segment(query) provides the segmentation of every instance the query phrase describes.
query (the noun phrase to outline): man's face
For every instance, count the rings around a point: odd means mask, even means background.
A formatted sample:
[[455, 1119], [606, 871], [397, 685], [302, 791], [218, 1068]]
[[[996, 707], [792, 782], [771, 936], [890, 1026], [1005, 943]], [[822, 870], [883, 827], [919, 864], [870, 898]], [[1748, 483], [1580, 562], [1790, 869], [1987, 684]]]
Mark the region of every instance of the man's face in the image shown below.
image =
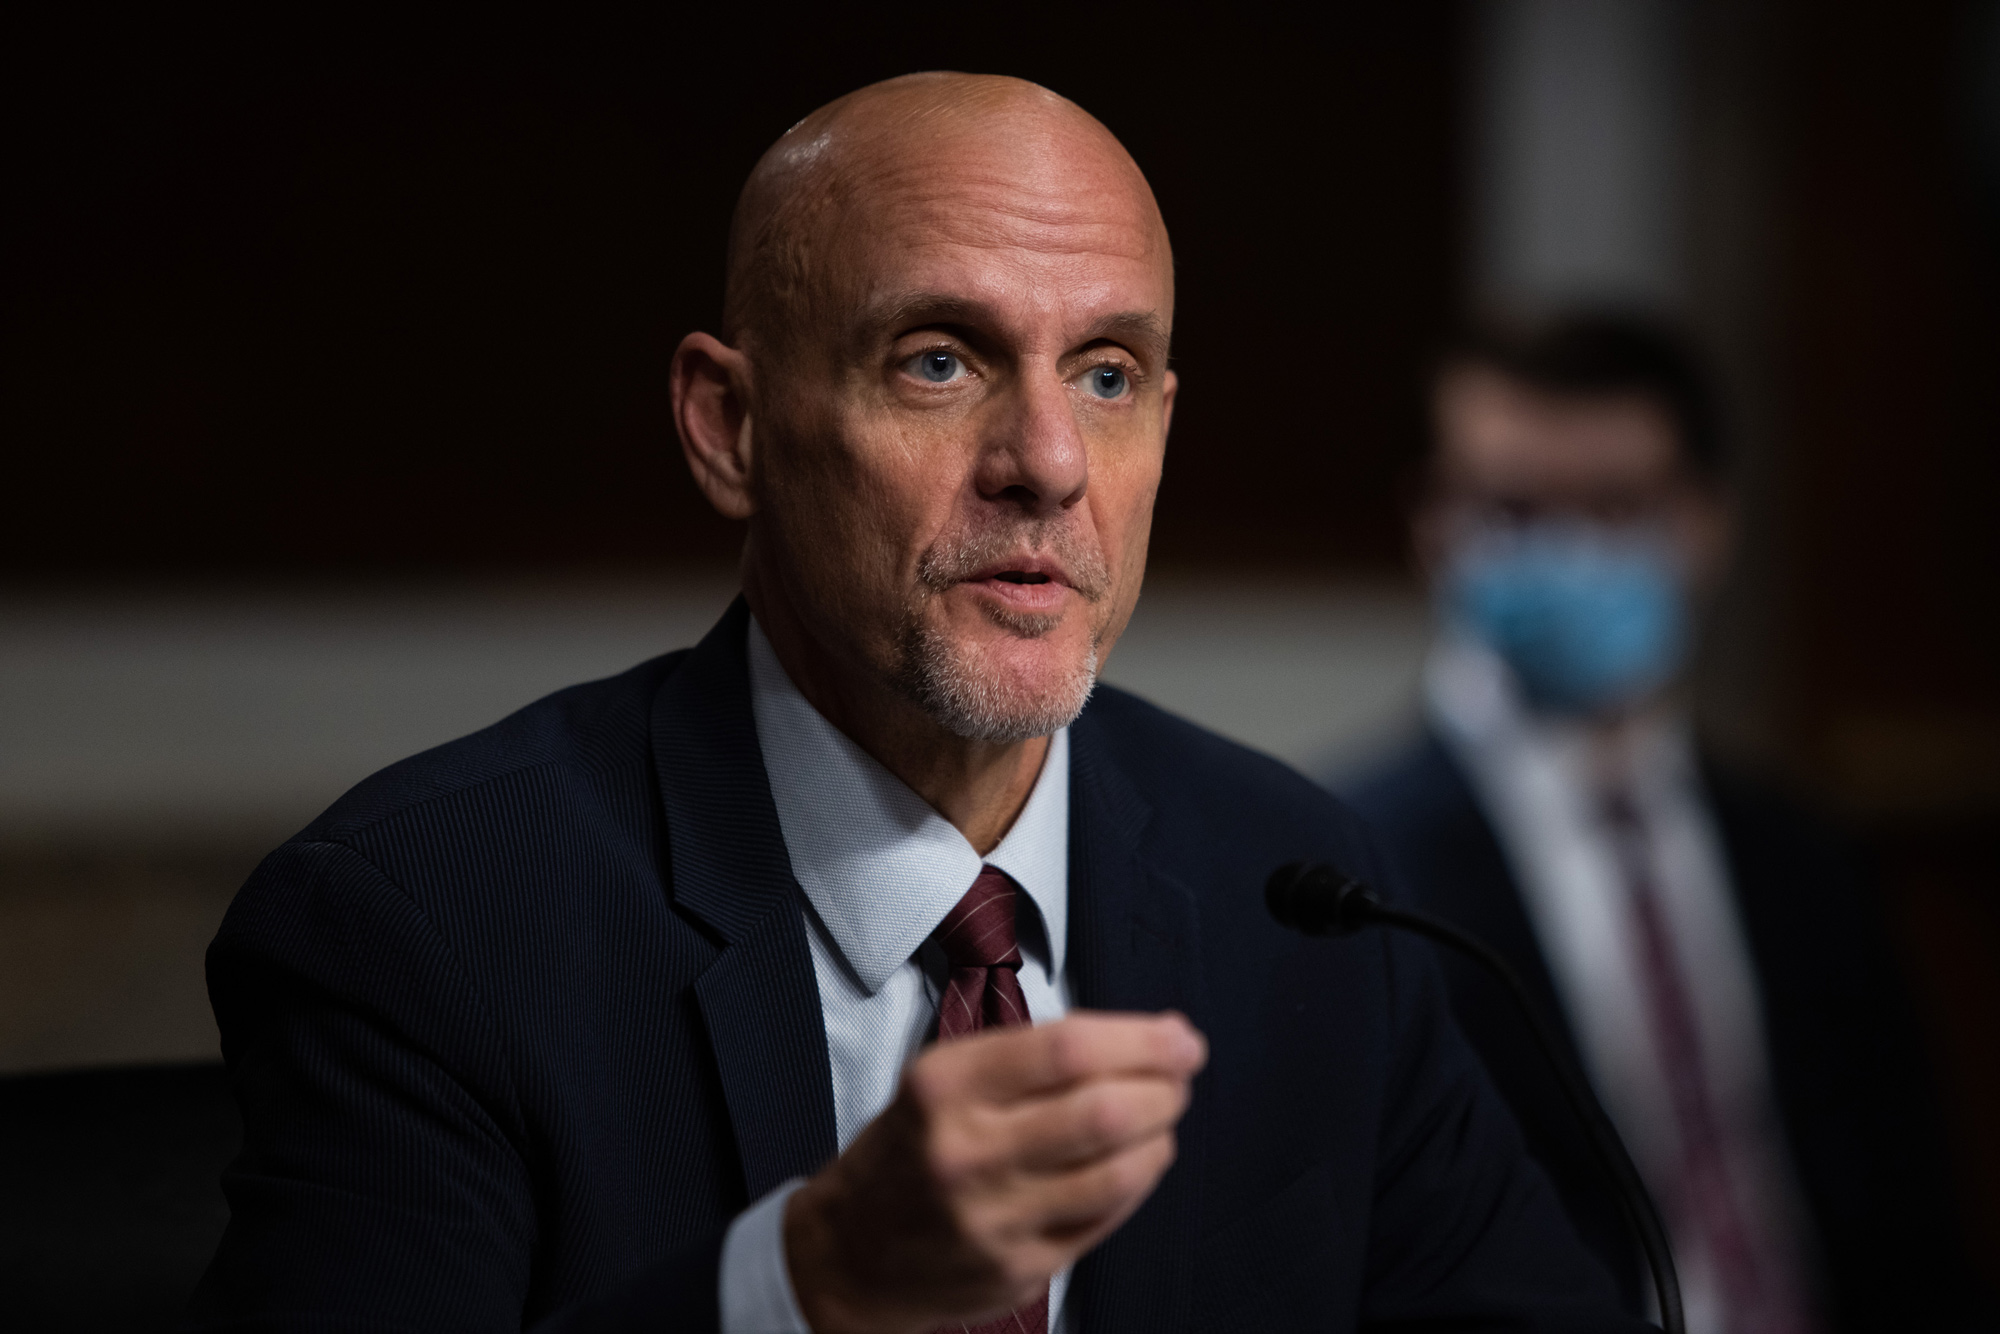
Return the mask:
[[1656, 399], [1637, 393], [1584, 396], [1546, 393], [1483, 367], [1468, 366], [1449, 371], [1440, 381], [1434, 405], [1438, 451], [1431, 496], [1418, 525], [1419, 551], [1434, 570], [1452, 544], [1475, 530], [1521, 526], [1546, 520], [1583, 520], [1607, 526], [1647, 527], [1663, 533], [1679, 552], [1682, 564], [1698, 586], [1711, 579], [1722, 557], [1727, 515], [1712, 490], [1693, 481], [1683, 464], [1673, 422]]
[[957, 734], [999, 741], [1046, 733], [1072, 716], [1137, 602], [1174, 391], [1166, 357], [1173, 296], [1165, 236], [1135, 171], [1107, 152], [1103, 138], [1027, 120], [1016, 135], [943, 131], [926, 151], [880, 151], [820, 225], [823, 290], [808, 327], [752, 342], [758, 452], [752, 550], [763, 575], [781, 586], [818, 650], [893, 685]]

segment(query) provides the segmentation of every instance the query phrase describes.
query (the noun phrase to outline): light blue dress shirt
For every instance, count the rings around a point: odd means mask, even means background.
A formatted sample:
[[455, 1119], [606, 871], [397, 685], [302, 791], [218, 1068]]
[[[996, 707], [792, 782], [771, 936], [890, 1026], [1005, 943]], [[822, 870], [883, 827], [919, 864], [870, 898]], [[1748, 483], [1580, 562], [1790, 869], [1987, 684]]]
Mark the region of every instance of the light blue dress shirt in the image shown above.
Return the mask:
[[[1036, 1023], [1061, 1017], [1070, 1008], [1065, 970], [1069, 795], [1068, 732], [1056, 732], [1029, 800], [1001, 843], [983, 858], [954, 826], [817, 712], [796, 688], [754, 618], [747, 634], [753, 709], [763, 760], [793, 871], [808, 901], [803, 908], [828, 1041], [839, 1147], [842, 1151], [893, 1099], [903, 1067], [934, 1033], [946, 962], [929, 937], [987, 864], [1006, 871], [1036, 910], [1020, 912], [1023, 996]], [[723, 1334], [811, 1334], [791, 1291], [781, 1231], [786, 1200], [802, 1181], [792, 1180], [770, 1192], [734, 1220], [725, 1240], [719, 1273]], [[1050, 1283], [1050, 1331], [1062, 1331], [1070, 1271], [1065, 1268]]]

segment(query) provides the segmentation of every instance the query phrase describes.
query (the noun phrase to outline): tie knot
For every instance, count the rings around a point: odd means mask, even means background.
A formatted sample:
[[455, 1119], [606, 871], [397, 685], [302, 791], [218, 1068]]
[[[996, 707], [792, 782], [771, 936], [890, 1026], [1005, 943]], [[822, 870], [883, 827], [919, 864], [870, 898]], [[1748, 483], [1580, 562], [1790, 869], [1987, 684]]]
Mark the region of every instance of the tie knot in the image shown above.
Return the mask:
[[989, 866], [984, 867], [969, 890], [946, 916], [934, 935], [952, 968], [1020, 967], [1021, 959], [1015, 927], [1016, 886], [1005, 873]]

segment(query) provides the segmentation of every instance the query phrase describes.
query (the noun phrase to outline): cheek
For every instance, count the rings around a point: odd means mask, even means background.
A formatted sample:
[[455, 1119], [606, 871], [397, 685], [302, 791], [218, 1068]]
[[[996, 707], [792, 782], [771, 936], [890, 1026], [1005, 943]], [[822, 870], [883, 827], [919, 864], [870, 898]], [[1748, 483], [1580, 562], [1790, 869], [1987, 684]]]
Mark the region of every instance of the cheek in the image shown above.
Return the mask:
[[800, 559], [825, 574], [837, 572], [843, 580], [875, 585], [902, 585], [922, 552], [947, 525], [961, 482], [962, 451], [950, 440], [937, 439], [879, 414], [860, 412], [828, 426], [789, 481], [784, 509], [791, 530], [814, 535], [813, 544], [800, 550]]
[[[1103, 452], [1093, 466], [1090, 491], [1094, 515], [1107, 555], [1135, 557], [1142, 561], [1149, 535], [1153, 509], [1162, 473], [1162, 448], [1151, 444], [1131, 444]], [[1134, 571], [1120, 571], [1129, 577]]]
[[867, 523], [882, 545], [884, 556], [908, 566], [949, 527], [960, 495], [965, 488], [967, 449], [950, 434], [892, 420], [867, 424], [854, 438], [854, 461], [857, 487]]
[[1113, 583], [1112, 593], [1097, 608], [1093, 617], [1093, 637], [1101, 654], [1109, 656], [1120, 639], [1138, 602], [1145, 575], [1154, 502], [1161, 475], [1160, 452], [1156, 449], [1151, 453], [1125, 457], [1118, 465], [1095, 472], [1092, 481], [1093, 517], [1106, 558], [1112, 567]]

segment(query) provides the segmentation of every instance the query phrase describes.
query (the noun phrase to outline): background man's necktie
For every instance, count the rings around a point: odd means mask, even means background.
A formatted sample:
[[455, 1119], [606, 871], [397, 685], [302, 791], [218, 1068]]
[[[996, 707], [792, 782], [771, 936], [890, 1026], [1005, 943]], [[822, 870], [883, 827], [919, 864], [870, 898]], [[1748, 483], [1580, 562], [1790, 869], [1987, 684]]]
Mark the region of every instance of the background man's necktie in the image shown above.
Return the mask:
[[1635, 803], [1622, 790], [1608, 796], [1603, 807], [1629, 893], [1637, 937], [1639, 971], [1651, 1029], [1664, 1067], [1680, 1149], [1677, 1177], [1660, 1195], [1673, 1232], [1680, 1237], [1697, 1236], [1713, 1263], [1726, 1312], [1724, 1326], [1731, 1334], [1807, 1334], [1813, 1327], [1778, 1239], [1760, 1236], [1749, 1224], [1734, 1176], [1727, 1130], [1710, 1093], [1695, 1008], [1653, 876], [1645, 828]]
[[[932, 937], [944, 951], [951, 971], [940, 1003], [938, 1040], [947, 1041], [987, 1028], [1028, 1024], [1029, 1014], [1017, 975], [1022, 961], [1016, 933], [1016, 886], [1001, 870], [984, 866], [970, 889], [944, 919]], [[1048, 1334], [1048, 1302], [1046, 1289], [1038, 1300], [998, 1318], [975, 1325], [953, 1324], [938, 1330], [942, 1334]]]

